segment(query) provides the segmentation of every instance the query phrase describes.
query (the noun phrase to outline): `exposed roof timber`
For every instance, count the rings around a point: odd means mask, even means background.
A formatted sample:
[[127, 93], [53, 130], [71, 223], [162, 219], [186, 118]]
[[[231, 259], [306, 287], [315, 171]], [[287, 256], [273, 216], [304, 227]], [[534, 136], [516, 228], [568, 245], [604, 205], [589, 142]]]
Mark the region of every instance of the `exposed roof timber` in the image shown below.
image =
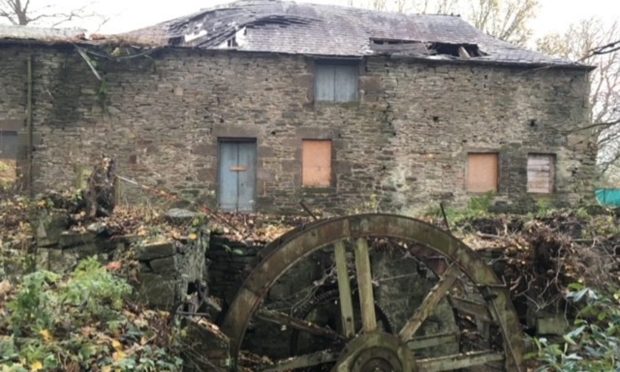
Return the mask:
[[[455, 61], [469, 63], [486, 63], [502, 65], [552, 66], [588, 69], [592, 67], [517, 47], [483, 33], [456, 16], [436, 15], [408, 15], [344, 7], [272, 0], [250, 0], [237, 2], [205, 10], [146, 28], [118, 35], [92, 35], [88, 40], [83, 34], [59, 33], [55, 30], [27, 35], [13, 30], [16, 26], [1, 26], [0, 31], [0, 43], [78, 44], [93, 45], [128, 46], [140, 48], [186, 48], [208, 50], [222, 49], [243, 52], [309, 55], [334, 58], [343, 57], [365, 57], [375, 55], [387, 55], [397, 58]], [[442, 46], [453, 46], [447, 53]]]

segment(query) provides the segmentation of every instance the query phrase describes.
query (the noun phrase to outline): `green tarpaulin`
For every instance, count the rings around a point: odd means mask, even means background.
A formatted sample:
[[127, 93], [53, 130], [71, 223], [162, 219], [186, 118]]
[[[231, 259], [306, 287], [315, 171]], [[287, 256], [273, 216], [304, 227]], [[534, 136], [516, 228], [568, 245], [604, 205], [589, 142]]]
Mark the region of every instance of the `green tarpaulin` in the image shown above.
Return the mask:
[[620, 207], [620, 189], [599, 189], [595, 191], [596, 197], [599, 203], [606, 206]]

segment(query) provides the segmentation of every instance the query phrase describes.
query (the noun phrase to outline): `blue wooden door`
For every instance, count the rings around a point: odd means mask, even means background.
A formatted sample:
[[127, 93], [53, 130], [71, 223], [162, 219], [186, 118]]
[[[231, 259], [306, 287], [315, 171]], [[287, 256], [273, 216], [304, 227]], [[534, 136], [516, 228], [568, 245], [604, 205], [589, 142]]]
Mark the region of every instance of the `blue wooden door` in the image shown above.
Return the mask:
[[256, 143], [248, 141], [221, 141], [219, 153], [219, 208], [226, 211], [231, 211], [248, 212], [253, 211], [256, 188]]

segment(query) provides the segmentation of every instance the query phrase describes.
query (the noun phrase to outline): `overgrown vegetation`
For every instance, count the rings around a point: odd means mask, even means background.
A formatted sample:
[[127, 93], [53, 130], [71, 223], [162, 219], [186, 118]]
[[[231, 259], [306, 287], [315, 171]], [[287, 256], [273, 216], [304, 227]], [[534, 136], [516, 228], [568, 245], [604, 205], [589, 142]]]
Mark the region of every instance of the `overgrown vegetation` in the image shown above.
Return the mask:
[[[535, 203], [536, 210], [524, 215], [492, 213], [491, 195], [483, 195], [472, 199], [465, 209], [445, 209], [446, 216], [453, 233], [487, 258], [498, 274], [510, 289], [512, 299], [524, 324], [527, 312], [533, 310], [534, 315], [548, 313], [566, 317], [570, 324], [568, 332], [562, 337], [534, 338], [535, 351], [528, 355], [537, 371], [611, 371], [620, 370], [620, 217], [616, 212], [599, 208], [585, 207], [561, 210], [554, 208], [546, 199], [540, 199]], [[430, 220], [439, 225], [445, 225], [440, 209], [429, 212]]]
[[540, 365], [538, 371], [620, 371], [620, 290], [613, 293], [601, 293], [579, 284], [573, 284], [566, 297], [573, 304], [579, 308], [571, 330], [563, 336], [561, 341], [553, 341], [546, 338], [535, 338], [536, 352], [530, 354], [530, 358], [537, 360]]
[[447, 220], [452, 224], [459, 225], [478, 218], [482, 218], [491, 215], [491, 207], [493, 202], [494, 194], [495, 193], [489, 192], [477, 196], [471, 197], [466, 208], [454, 208], [450, 207], [444, 208], [443, 213], [441, 208], [433, 208], [424, 213], [422, 218], [442, 219], [444, 213]]
[[[32, 200], [12, 195], [0, 201], [0, 266], [6, 266], [2, 258], [10, 258], [14, 265], [23, 266], [19, 272], [31, 272], [10, 283], [0, 268], [0, 371], [53, 370], [77, 371], [82, 370], [176, 370], [181, 368], [179, 353], [180, 333], [172, 327], [168, 313], [145, 309], [132, 301], [131, 288], [126, 281], [100, 265], [94, 258], [81, 262], [75, 271], [65, 276], [45, 271], [37, 271], [33, 261], [37, 226], [29, 225], [33, 215], [61, 210], [67, 215], [67, 228], [76, 232], [96, 230], [112, 235], [130, 233], [145, 239], [165, 237], [176, 239], [195, 239], [193, 227], [180, 231], [178, 226], [167, 224], [161, 210], [116, 208], [112, 216], [90, 218], [79, 210], [83, 202], [80, 192], [63, 195], [52, 194]], [[604, 371], [617, 369], [620, 321], [620, 226], [617, 215], [608, 211], [586, 208], [558, 210], [542, 198], [535, 204], [537, 210], [525, 215], [493, 213], [492, 193], [472, 198], [465, 209], [445, 208], [451, 231], [486, 258], [510, 289], [512, 299], [523, 318], [528, 311], [561, 311], [572, 323], [572, 330], [561, 339], [541, 338], [535, 340], [536, 350], [530, 355], [540, 370], [575, 371]], [[218, 214], [210, 224], [212, 228], [234, 240], [264, 242], [273, 240], [295, 225], [307, 222], [305, 218], [282, 217], [271, 219], [261, 215], [234, 215]], [[444, 226], [441, 210], [435, 210], [427, 219], [436, 224]], [[204, 221], [200, 218], [191, 225], [202, 225]]]
[[71, 371], [89, 370], [112, 371], [169, 371], [180, 370], [183, 361], [178, 357], [177, 336], [172, 327], [167, 313], [144, 309], [130, 300], [131, 288], [122, 278], [117, 277], [92, 258], [81, 262], [73, 273], [65, 277], [46, 271], [37, 271], [23, 277], [21, 284], [15, 289], [6, 280], [0, 284], [0, 365], [2, 371], [56, 370]]

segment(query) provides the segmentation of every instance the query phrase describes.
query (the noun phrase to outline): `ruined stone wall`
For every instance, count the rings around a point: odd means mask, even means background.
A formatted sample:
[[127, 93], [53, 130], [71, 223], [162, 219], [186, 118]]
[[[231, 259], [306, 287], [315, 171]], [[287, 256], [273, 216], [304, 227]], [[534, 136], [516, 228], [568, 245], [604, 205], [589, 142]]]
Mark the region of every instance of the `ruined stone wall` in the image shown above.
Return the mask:
[[[102, 263], [107, 264], [114, 261], [122, 262], [122, 265], [131, 265], [130, 261], [136, 261], [137, 267], [126, 267], [123, 272], [130, 284], [135, 285], [139, 299], [152, 306], [169, 310], [186, 300], [187, 295], [197, 291], [197, 287], [207, 276], [205, 260], [209, 245], [209, 233], [205, 227], [200, 229], [195, 240], [184, 239], [180, 240], [160, 237], [155, 239], [131, 235], [109, 236], [103, 224], [96, 222], [83, 231], [70, 230], [68, 226], [68, 218], [66, 210], [52, 210], [35, 217], [32, 222], [36, 243], [34, 248], [36, 269], [43, 269], [58, 273], [65, 273], [74, 269], [80, 261], [90, 257], [95, 257]], [[97, 232], [98, 225], [102, 228], [102, 232]], [[10, 271], [18, 272], [16, 268]]]
[[[335, 213], [375, 210], [410, 213], [435, 205], [441, 200], [462, 204], [472, 195], [464, 190], [467, 151], [491, 150], [500, 152], [501, 165], [498, 201], [534, 200], [525, 194], [527, 152], [557, 154], [557, 192], [551, 197], [557, 201], [574, 203], [583, 198], [591, 200], [595, 150], [591, 133], [583, 131], [566, 134], [566, 130], [588, 123], [587, 74], [584, 70], [535, 69], [396, 60], [376, 56], [363, 62], [360, 71], [360, 103], [349, 104], [314, 103], [313, 96], [313, 60], [303, 56], [176, 50], [157, 51], [148, 58], [137, 58], [122, 62], [108, 62], [101, 65], [105, 83], [99, 82], [73, 48], [2, 46], [1, 70], [13, 72], [0, 75], [0, 114], [24, 110], [25, 98], [24, 61], [29, 53], [34, 53], [34, 126], [35, 130], [34, 189], [60, 188], [73, 184], [81, 172], [104, 153], [118, 160], [118, 174], [143, 183], [216, 206], [218, 138], [257, 138], [257, 211], [300, 212], [299, 201]], [[301, 139], [332, 139], [334, 180], [329, 188], [311, 189], [301, 187]], [[127, 183], [126, 199], [135, 201], [136, 195]]]

